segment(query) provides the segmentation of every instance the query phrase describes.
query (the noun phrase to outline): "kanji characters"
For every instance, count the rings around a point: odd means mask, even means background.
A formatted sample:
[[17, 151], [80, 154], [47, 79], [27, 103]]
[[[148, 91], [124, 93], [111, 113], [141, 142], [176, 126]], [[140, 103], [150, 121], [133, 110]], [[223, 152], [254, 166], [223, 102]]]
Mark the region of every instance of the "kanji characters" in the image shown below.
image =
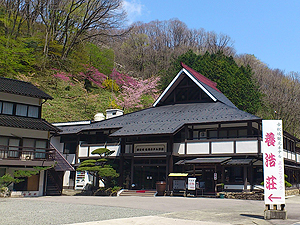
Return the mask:
[[270, 154], [266, 153], [265, 154], [265, 163], [266, 167], [275, 167], [275, 163], [276, 161], [275, 154], [274, 156], [271, 152]]
[[277, 189], [275, 185], [277, 185], [277, 183], [275, 183], [276, 177], [275, 178], [272, 174], [271, 178], [269, 175], [266, 179], [266, 188], [269, 190], [273, 189]]
[[274, 133], [270, 132], [272, 133], [267, 133], [265, 139], [265, 144], [266, 142], [268, 146], [275, 146], [275, 137]]

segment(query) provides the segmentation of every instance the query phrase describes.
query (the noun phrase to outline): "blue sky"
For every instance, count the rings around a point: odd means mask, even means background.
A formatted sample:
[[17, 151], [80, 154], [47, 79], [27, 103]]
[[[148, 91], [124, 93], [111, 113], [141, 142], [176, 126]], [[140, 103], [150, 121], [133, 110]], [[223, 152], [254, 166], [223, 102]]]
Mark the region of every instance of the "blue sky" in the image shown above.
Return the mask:
[[155, 20], [168, 20], [173, 18], [177, 18], [183, 22], [190, 28], [203, 28], [207, 31], [213, 31], [228, 35], [234, 42], [234, 47], [238, 54], [246, 53], [255, 55], [259, 59], [273, 69], [280, 69], [288, 73], [292, 71], [300, 73], [300, 0], [233, 0], [124, 0], [124, 6], [127, 11], [129, 23], [141, 21], [146, 23]]

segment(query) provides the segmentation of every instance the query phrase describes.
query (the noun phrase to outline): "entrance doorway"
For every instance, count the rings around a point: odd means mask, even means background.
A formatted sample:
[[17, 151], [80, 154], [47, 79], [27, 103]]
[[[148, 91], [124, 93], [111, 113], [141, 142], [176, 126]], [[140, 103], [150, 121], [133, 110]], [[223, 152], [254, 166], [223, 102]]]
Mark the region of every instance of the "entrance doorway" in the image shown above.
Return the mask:
[[133, 180], [134, 188], [134, 189], [151, 190], [156, 189], [156, 182], [161, 181], [166, 181], [166, 166], [134, 166]]

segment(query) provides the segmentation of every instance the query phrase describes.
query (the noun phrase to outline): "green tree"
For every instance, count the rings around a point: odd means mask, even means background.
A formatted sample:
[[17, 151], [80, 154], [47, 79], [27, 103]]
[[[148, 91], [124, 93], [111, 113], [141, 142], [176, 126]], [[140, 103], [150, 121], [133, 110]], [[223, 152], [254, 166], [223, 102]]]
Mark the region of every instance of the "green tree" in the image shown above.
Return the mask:
[[[240, 109], [248, 112], [254, 114], [257, 112], [260, 107], [261, 103], [261, 95], [257, 87], [252, 79], [252, 71], [250, 66], [238, 66], [232, 56], [227, 56], [221, 52], [213, 53], [211, 54], [207, 52], [203, 55], [196, 55], [193, 51], [189, 50], [188, 52], [180, 56], [175, 60], [173, 65], [167, 74], [176, 74], [181, 69], [180, 62], [184, 63], [208, 78], [217, 83], [218, 89], [236, 105]], [[163, 89], [170, 82], [173, 77], [167, 75], [163, 77], [161, 85]]]
[[112, 179], [118, 177], [119, 175], [109, 162], [108, 156], [109, 156], [115, 152], [105, 148], [99, 148], [95, 150], [90, 153], [94, 155], [99, 155], [99, 159], [89, 159], [82, 162], [77, 169], [79, 171], [86, 171], [94, 177], [96, 178], [96, 183], [95, 181], [94, 186], [98, 187], [99, 182], [99, 179], [104, 183], [106, 187], [110, 186], [112, 183]]
[[14, 173], [14, 178], [12, 175], [8, 174], [6, 174], [1, 177], [0, 178], [0, 188], [4, 187], [8, 187], [11, 183], [19, 183], [23, 181], [24, 181], [23, 178], [30, 177], [39, 173], [44, 170], [50, 169], [52, 167], [34, 167], [33, 170], [16, 170]]

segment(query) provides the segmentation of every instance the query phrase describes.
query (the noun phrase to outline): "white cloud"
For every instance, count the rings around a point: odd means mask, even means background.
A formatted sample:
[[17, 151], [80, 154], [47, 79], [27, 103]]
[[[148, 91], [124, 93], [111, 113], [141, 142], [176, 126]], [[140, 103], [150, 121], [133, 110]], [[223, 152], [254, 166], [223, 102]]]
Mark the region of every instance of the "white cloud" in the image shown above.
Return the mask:
[[143, 7], [144, 7], [139, 1], [133, 0], [124, 0], [123, 3], [123, 7], [126, 12], [127, 12], [127, 16], [128, 24], [130, 24], [134, 22], [138, 17], [142, 15]]

